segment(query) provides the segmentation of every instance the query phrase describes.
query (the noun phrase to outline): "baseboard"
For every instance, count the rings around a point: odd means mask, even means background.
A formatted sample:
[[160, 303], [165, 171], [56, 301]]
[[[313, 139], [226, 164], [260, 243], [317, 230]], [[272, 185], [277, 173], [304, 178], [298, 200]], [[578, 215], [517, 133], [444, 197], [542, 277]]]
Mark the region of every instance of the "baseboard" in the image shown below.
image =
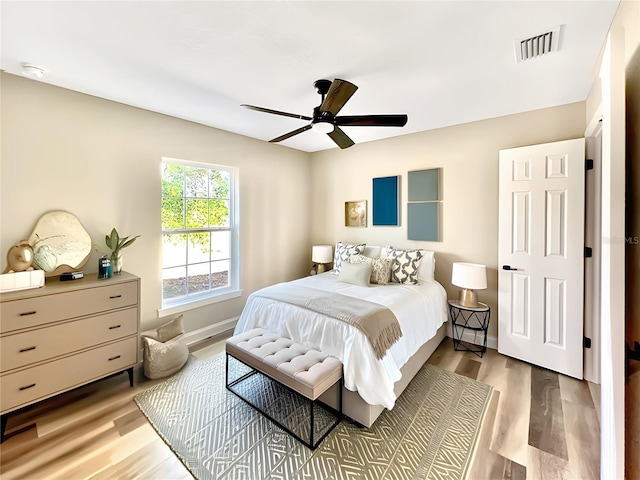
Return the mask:
[[[472, 344], [479, 345], [483, 344], [484, 337], [484, 333], [467, 330], [463, 334], [461, 340]], [[497, 336], [487, 335], [487, 347], [497, 350], [498, 348]], [[453, 338], [451, 326], [451, 323], [448, 323], [447, 328], [447, 337]]]
[[191, 332], [185, 332], [184, 339], [188, 346], [207, 339], [214, 336], [233, 331], [239, 318], [238, 316], [216, 323]]

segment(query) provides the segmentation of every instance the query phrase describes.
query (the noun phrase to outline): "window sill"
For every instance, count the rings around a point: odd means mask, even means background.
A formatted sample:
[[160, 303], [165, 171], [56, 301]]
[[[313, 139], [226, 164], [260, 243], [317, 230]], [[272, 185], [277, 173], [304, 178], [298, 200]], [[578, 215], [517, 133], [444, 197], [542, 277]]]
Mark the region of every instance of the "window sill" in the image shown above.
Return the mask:
[[243, 290], [239, 289], [226, 292], [226, 293], [216, 295], [195, 300], [192, 299], [174, 303], [168, 306], [157, 310], [158, 318], [162, 318], [171, 315], [217, 303], [240, 297], [242, 294]]

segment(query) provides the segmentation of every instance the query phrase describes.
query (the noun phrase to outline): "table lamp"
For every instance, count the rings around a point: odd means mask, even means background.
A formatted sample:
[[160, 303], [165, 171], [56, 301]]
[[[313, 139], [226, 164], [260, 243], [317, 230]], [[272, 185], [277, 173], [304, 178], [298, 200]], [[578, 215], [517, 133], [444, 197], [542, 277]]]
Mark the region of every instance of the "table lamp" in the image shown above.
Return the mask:
[[461, 288], [459, 299], [460, 305], [467, 307], [476, 308], [481, 306], [477, 300], [477, 295], [474, 290], [487, 288], [486, 273], [486, 266], [479, 264], [454, 262], [452, 270], [452, 284]]
[[331, 245], [317, 245], [312, 247], [312, 261], [318, 264], [317, 272], [318, 274], [322, 273], [326, 271], [325, 264], [333, 262], [333, 253]]

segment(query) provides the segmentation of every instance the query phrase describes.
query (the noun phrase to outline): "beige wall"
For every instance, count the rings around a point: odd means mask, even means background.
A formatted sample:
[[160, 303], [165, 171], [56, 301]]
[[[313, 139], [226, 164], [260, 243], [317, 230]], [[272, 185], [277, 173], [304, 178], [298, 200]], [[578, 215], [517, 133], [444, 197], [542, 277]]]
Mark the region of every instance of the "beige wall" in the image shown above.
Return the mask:
[[[492, 319], [488, 335], [497, 336], [498, 172], [498, 153], [500, 149], [583, 137], [585, 126], [585, 102], [568, 105], [397, 137], [391, 139], [357, 145], [346, 150], [332, 150], [313, 153], [311, 167], [313, 182], [312, 191], [311, 238], [314, 243], [334, 243], [338, 241], [363, 242], [374, 245], [394, 245], [404, 247], [420, 247], [436, 251], [436, 279], [446, 287], [450, 299], [458, 296], [458, 289], [450, 285], [451, 267], [454, 260], [486, 264], [488, 269], [488, 289], [479, 292], [479, 299], [492, 307]], [[406, 205], [407, 171], [442, 167], [442, 229], [440, 242], [420, 242], [407, 240]], [[368, 200], [369, 225], [371, 225], [371, 201], [372, 177], [401, 175], [401, 227], [344, 227], [344, 201]]]
[[[187, 331], [192, 331], [239, 314], [248, 294], [265, 285], [303, 276], [309, 271], [310, 244], [360, 240], [371, 244], [429, 248], [437, 252], [436, 278], [447, 288], [450, 297], [457, 296], [457, 289], [450, 286], [451, 263], [458, 260], [487, 264], [489, 288], [478, 295], [494, 309], [489, 334], [497, 335], [497, 205], [498, 153], [500, 149], [581, 137], [585, 127], [585, 102], [356, 145], [346, 150], [335, 149], [309, 154], [10, 75], [2, 74], [2, 149], [0, 205], [2, 268], [7, 264], [4, 255], [12, 243], [28, 236], [40, 214], [56, 209], [71, 211], [79, 218], [96, 244], [102, 246], [104, 235], [115, 225], [122, 234], [142, 234], [142, 238], [125, 251], [125, 269], [142, 277], [142, 320], [144, 329], [161, 323], [155, 312], [161, 305], [160, 264], [160, 158], [164, 156], [240, 167], [242, 242], [242, 285], [245, 294], [240, 298], [187, 312]], [[442, 167], [442, 242], [419, 242], [406, 240], [406, 173], [411, 170]], [[367, 199], [371, 224], [371, 178], [390, 175], [402, 175], [401, 227], [344, 228], [344, 201]], [[84, 271], [96, 272], [97, 257], [94, 253]]]
[[[141, 234], [141, 238], [124, 252], [124, 269], [142, 277], [141, 317], [143, 329], [160, 324], [156, 311], [161, 306], [160, 163], [163, 156], [239, 167], [240, 177], [241, 254], [242, 258], [241, 282], [243, 297], [186, 312], [186, 330], [192, 331], [239, 314], [249, 293], [265, 285], [292, 279], [308, 273], [310, 252], [309, 222], [310, 200], [308, 188], [310, 181], [309, 154], [177, 119], [3, 73], [1, 77], [1, 131], [0, 252], [2, 271], [6, 265], [6, 252], [13, 243], [28, 236], [41, 214], [53, 210], [66, 210], [76, 215], [95, 243], [104, 250], [104, 236], [115, 226], [121, 234]], [[94, 253], [83, 271], [96, 273], [98, 255]]]

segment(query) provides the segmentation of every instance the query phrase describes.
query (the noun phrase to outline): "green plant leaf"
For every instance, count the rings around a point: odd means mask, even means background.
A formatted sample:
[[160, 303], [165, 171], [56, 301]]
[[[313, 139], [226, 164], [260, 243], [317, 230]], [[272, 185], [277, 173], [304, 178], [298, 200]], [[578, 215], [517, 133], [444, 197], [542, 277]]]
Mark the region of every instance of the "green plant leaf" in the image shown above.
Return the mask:
[[105, 243], [109, 249], [112, 249], [111, 239], [109, 235], [105, 235]]
[[[121, 249], [130, 246], [138, 237], [139, 239], [140, 235], [134, 237], [129, 240], [124, 242], [120, 247]], [[130, 238], [128, 237], [127, 237], [125, 238]]]
[[115, 227], [112, 230], [111, 235], [111, 239], [112, 247], [109, 248], [117, 249], [119, 242], [119, 235]]

